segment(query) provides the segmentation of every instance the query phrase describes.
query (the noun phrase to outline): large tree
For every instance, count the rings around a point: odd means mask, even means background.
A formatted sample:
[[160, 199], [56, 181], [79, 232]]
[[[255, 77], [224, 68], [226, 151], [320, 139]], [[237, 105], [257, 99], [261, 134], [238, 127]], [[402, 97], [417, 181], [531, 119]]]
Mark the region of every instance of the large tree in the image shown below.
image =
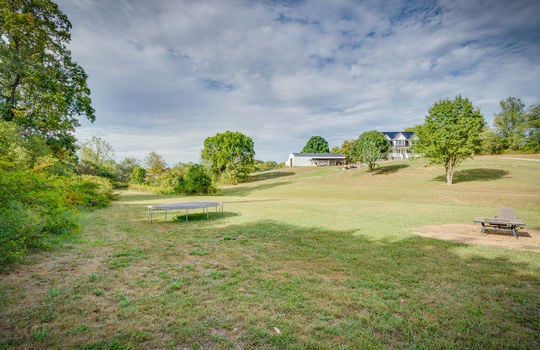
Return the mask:
[[517, 150], [524, 146], [526, 139], [525, 132], [527, 116], [525, 110], [525, 105], [520, 98], [513, 97], [509, 97], [504, 100], [500, 101], [501, 112], [495, 114], [494, 122], [497, 133], [501, 135], [506, 141], [508, 147], [513, 150]]
[[372, 131], [368, 131], [361, 134], [352, 147], [352, 155], [354, 159], [359, 161], [368, 165], [368, 171], [371, 172], [375, 169], [377, 162], [383, 154], [387, 152], [390, 146], [390, 145], [384, 134], [373, 129]]
[[83, 116], [94, 122], [94, 111], [91, 106], [90, 91], [87, 85], [87, 76], [82, 67], [72, 60], [69, 48], [71, 24], [65, 14], [51, 0], [0, 0], [0, 119], [7, 121], [14, 121], [19, 127], [24, 135], [40, 134], [46, 137], [48, 143], [58, 156], [75, 151], [75, 139], [73, 135], [75, 127], [80, 126], [79, 117]]
[[526, 150], [532, 152], [540, 152], [540, 104], [535, 104], [530, 106], [527, 112], [526, 117], [526, 121], [524, 129], [525, 133], [526, 141]]
[[113, 178], [117, 177], [118, 173], [118, 166], [115, 161], [115, 152], [111, 144], [105, 140], [95, 136], [93, 136], [81, 144], [79, 151], [79, 158], [80, 162], [79, 167], [79, 172], [82, 173]]
[[312, 136], [308, 141], [304, 147], [302, 151], [302, 153], [329, 153], [329, 145], [327, 141], [323, 137], [319, 136]]
[[465, 159], [471, 156], [480, 150], [482, 140], [481, 135], [484, 130], [485, 124], [484, 118], [479, 109], [475, 108], [468, 98], [464, 98], [459, 95], [452, 100], [450, 99], [441, 100], [437, 102], [430, 108], [423, 124], [417, 127], [416, 134], [419, 140], [414, 146], [415, 152], [420, 153], [429, 158], [434, 163], [445, 165], [447, 182], [450, 186], [453, 182], [453, 176], [455, 168]]
[[218, 133], [214, 136], [205, 139], [201, 157], [204, 162], [209, 165], [212, 173], [219, 181], [226, 183], [237, 183], [247, 180], [249, 174], [253, 171], [255, 159], [254, 160], [255, 153], [253, 140], [249, 137], [239, 132], [226, 131], [225, 133]]
[[353, 156], [352, 158], [353, 153], [353, 149], [356, 142], [356, 140], [344, 140], [341, 146], [336, 146], [332, 148], [331, 152], [334, 153], [338, 153], [343, 154], [346, 158], [346, 162], [349, 163], [353, 162]]
[[146, 179], [149, 184], [153, 185], [157, 185], [160, 181], [161, 176], [166, 173], [167, 169], [167, 164], [163, 156], [158, 153], [153, 151], [146, 156], [144, 160]]

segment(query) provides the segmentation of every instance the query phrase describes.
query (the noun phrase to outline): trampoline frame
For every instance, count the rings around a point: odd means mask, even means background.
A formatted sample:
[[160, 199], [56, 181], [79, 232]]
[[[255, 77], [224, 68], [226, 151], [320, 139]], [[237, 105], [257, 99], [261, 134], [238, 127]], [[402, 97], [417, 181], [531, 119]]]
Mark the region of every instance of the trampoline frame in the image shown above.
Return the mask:
[[172, 203], [157, 205], [152, 205], [148, 206], [148, 219], [151, 224], [152, 222], [154, 210], [155, 212], [162, 211], [164, 212], [164, 222], [168, 221], [167, 220], [167, 213], [170, 211], [174, 211], [185, 210], [186, 222], [188, 222], [189, 209], [201, 209], [202, 207], [204, 213], [206, 213], [206, 219], [209, 220], [208, 211], [208, 207], [216, 207], [216, 214], [221, 207], [221, 214], [223, 215], [223, 202], [180, 202], [176, 203]]

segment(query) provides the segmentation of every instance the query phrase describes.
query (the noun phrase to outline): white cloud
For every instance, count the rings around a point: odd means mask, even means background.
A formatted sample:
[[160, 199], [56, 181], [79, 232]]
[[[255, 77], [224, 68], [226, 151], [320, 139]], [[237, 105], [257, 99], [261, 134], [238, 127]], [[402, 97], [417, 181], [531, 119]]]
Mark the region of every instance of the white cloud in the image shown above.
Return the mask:
[[204, 138], [226, 130], [240, 131], [253, 138], [258, 159], [283, 161], [291, 151], [299, 151], [311, 135], [322, 135], [333, 146], [371, 129], [395, 130], [421, 123], [432, 102], [460, 94], [468, 97], [483, 111], [488, 122], [498, 110], [498, 102], [509, 96], [521, 97], [526, 104], [539, 103], [540, 53], [540, 5], [534, 1], [489, 1], [483, 4], [469, 1], [357, 1], [311, 1], [291, 2], [269, 1], [155, 1], [61, 0], [60, 5], [73, 23], [72, 50], [74, 57], [87, 71], [97, 119], [95, 125], [84, 124], [77, 133], [80, 139], [93, 135], [103, 137], [113, 145], [119, 157], [132, 156], [141, 159], [152, 150], [162, 154], [171, 165], [177, 162], [198, 161]]

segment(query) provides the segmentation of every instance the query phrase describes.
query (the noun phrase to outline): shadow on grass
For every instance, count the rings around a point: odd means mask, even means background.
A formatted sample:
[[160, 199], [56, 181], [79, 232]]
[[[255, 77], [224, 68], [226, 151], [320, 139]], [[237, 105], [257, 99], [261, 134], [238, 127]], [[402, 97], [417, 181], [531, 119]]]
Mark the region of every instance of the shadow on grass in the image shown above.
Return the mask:
[[[208, 211], [208, 218], [206, 214], [202, 212], [192, 213], [188, 213], [188, 218], [187, 222], [198, 221], [214, 221], [232, 217], [239, 216], [239, 213], [229, 212], [216, 212]], [[172, 222], [186, 222], [186, 216], [185, 212], [183, 213], [178, 213], [172, 217]]]
[[[358, 235], [352, 230], [342, 231], [300, 226], [267, 220], [225, 226], [215, 225], [177, 225], [172, 231], [154, 224], [153, 231], [134, 222], [131, 234], [124, 234], [126, 220], [120, 218], [111, 222], [116, 226], [104, 233], [108, 238], [122, 237], [122, 245], [83, 246], [80, 252], [87, 259], [104, 255], [109, 257], [109, 268], [124, 272], [88, 276], [82, 260], [66, 261], [66, 266], [79, 273], [68, 274], [58, 268], [59, 262], [35, 265], [24, 278], [0, 279], [0, 289], [7, 296], [0, 319], [0, 349], [15, 344], [21, 348], [149, 348], [166, 348], [173, 344], [178, 348], [374, 348], [537, 348], [539, 298], [536, 287], [538, 272], [503, 255], [487, 258], [478, 254], [457, 255], [455, 248], [466, 245], [414, 236], [375, 239], [368, 235]], [[97, 327], [91, 332], [73, 332], [74, 327], [66, 327], [62, 317], [69, 311], [74, 325], [86, 324], [88, 316], [81, 312], [81, 295], [104, 291], [112, 297], [100, 297], [100, 317], [108, 322], [106, 327]], [[62, 284], [63, 288], [49, 288], [57, 294], [19, 308], [25, 290], [37, 287], [35, 276], [47, 276], [47, 282], [39, 285], [43, 296], [50, 285]], [[42, 326], [45, 312], [50, 315], [46, 325], [57, 332], [44, 340], [35, 336]], [[83, 259], [74, 253], [54, 259]], [[156, 327], [149, 330], [148, 319], [157, 320]], [[91, 229], [102, 232], [100, 224], [94, 222]], [[124, 295], [125, 285], [137, 286]], [[210, 338], [216, 330], [226, 335]], [[82, 306], [95, 310], [92, 302]], [[86, 248], [92, 248], [92, 255], [87, 256]], [[472, 327], [472, 331], [464, 332], [464, 327]], [[96, 281], [89, 278], [104, 278]]]
[[285, 185], [290, 183], [286, 181], [282, 181], [278, 182], [266, 184], [262, 184], [254, 186], [239, 185], [238, 187], [232, 187], [224, 189], [221, 189], [217, 195], [220, 196], [241, 196], [239, 197], [245, 196], [253, 192], [263, 190], [269, 189], [280, 186]]
[[[477, 168], [475, 169], [470, 169], [455, 171], [453, 179], [453, 183], [469, 182], [478, 181], [490, 181], [497, 180], [509, 175], [510, 173], [509, 171], [500, 169]], [[437, 181], [446, 182], [446, 175], [442, 175], [437, 177], [433, 180]]]
[[247, 182], [253, 182], [266, 180], [278, 178], [282, 177], [295, 175], [295, 172], [289, 171], [273, 171], [269, 172], [263, 172], [252, 175], [250, 177]]
[[395, 164], [393, 165], [388, 165], [380, 168], [375, 171], [374, 174], [378, 175], [382, 175], [386, 174], [395, 173], [400, 170], [406, 168], [410, 166], [407, 164]]

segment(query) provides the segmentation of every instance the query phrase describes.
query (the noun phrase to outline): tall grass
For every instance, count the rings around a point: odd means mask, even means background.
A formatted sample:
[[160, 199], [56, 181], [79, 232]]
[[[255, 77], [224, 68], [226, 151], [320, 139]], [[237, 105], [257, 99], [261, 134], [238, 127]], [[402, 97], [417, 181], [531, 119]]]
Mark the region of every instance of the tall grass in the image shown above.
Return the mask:
[[[540, 163], [486, 157], [464, 163], [453, 187], [439, 180], [443, 170], [420, 161], [386, 163], [377, 175], [370, 175], [363, 169], [342, 171], [338, 168], [285, 169], [256, 175], [250, 183], [224, 188], [218, 197], [184, 198], [124, 192], [111, 207], [85, 214], [80, 237], [59, 250], [33, 256], [33, 261], [0, 278], [0, 348], [69, 348], [96, 349], [159, 348], [274, 349], [385, 348], [539, 348], [540, 262], [539, 253], [473, 246], [419, 237], [412, 234], [417, 226], [447, 223], [470, 223], [473, 215], [493, 215], [499, 206], [512, 206], [533, 235], [540, 227], [540, 189], [537, 182]], [[192, 212], [190, 221], [146, 222], [146, 208], [148, 204], [198, 199], [224, 201], [225, 215], [211, 211], [209, 221], [203, 213]]]

